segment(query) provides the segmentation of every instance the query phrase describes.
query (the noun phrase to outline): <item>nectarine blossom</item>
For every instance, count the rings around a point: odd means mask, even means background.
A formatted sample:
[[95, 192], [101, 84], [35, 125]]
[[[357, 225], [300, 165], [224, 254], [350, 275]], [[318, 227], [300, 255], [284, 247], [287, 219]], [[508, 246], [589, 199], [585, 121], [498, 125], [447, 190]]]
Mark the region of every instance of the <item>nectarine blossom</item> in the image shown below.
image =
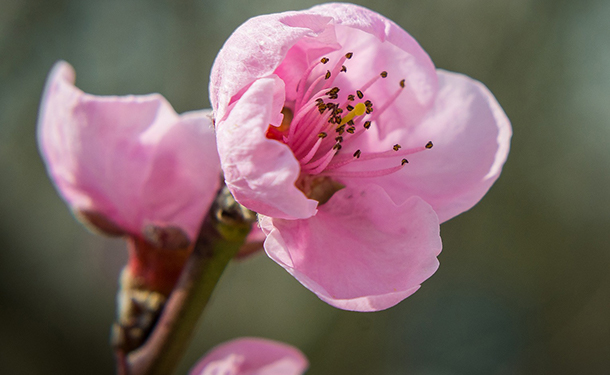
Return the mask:
[[339, 308], [369, 312], [389, 308], [416, 291], [436, 270], [441, 246], [439, 224], [474, 206], [498, 177], [508, 154], [511, 132], [510, 122], [488, 88], [469, 77], [436, 69], [428, 55], [410, 35], [387, 18], [357, 5], [332, 3], [305, 10], [254, 17], [238, 28], [223, 46], [213, 66], [210, 86], [219, 153], [227, 184], [238, 201], [259, 214], [259, 222], [266, 235], [265, 252], [323, 300]]
[[191, 371], [189, 375], [300, 375], [304, 373], [308, 366], [307, 358], [297, 349], [288, 345], [270, 340], [257, 338], [240, 338], [220, 345], [211, 350]]

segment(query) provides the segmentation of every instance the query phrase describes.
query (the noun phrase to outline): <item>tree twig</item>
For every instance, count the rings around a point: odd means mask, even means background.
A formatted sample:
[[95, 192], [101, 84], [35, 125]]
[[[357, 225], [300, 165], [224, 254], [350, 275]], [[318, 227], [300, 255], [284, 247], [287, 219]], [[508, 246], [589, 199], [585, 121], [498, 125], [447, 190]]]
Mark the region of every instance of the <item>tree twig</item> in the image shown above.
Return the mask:
[[170, 295], [157, 324], [145, 343], [138, 349], [126, 355], [127, 375], [142, 375], [171, 374], [179, 362], [187, 347], [198, 320], [226, 266], [242, 245], [255, 219], [255, 214], [238, 204], [225, 187], [220, 192], [209, 213], [204, 220], [196, 243], [175, 288]]

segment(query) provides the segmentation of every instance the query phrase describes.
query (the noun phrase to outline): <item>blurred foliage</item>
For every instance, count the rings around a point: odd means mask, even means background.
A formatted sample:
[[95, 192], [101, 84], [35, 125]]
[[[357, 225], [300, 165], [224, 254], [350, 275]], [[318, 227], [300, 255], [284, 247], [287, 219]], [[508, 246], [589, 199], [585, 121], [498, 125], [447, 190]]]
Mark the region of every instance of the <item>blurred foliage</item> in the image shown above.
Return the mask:
[[[282, 340], [300, 347], [311, 360], [311, 374], [606, 374], [610, 365], [610, 146], [610, 27], [610, 2], [599, 0], [572, 2], [565, 0], [395, 0], [357, 2], [392, 18], [418, 40], [440, 68], [462, 72], [486, 83], [511, 118], [515, 132], [510, 156], [500, 179], [477, 207], [441, 226], [445, 251], [440, 255], [441, 269], [414, 295], [388, 311], [368, 314], [339, 311], [323, 303], [264, 255], [234, 264], [227, 270], [181, 367], [182, 374], [210, 347], [236, 336], [256, 335]], [[112, 374], [114, 363], [107, 341], [113, 316], [117, 275], [126, 258], [123, 243], [90, 235], [73, 219], [47, 178], [34, 141], [37, 109], [46, 75], [55, 60], [65, 59], [76, 67], [78, 87], [95, 94], [163, 93], [179, 112], [207, 107], [208, 75], [216, 53], [236, 26], [254, 15], [309, 7], [318, 1], [242, 0], [229, 2], [185, 0], [129, 1], [3, 0], [0, 6], [0, 326], [0, 367], [3, 373], [36, 374]]]

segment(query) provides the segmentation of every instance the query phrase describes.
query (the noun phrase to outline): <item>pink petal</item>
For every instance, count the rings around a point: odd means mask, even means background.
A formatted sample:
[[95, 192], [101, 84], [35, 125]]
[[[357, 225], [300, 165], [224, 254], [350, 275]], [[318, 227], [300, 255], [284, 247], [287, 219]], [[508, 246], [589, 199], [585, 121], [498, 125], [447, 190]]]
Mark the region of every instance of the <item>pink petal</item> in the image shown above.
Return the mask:
[[[397, 173], [375, 179], [375, 183], [381, 185], [397, 204], [413, 196], [419, 196], [432, 206], [437, 213], [441, 223], [471, 208], [482, 198], [498, 177], [508, 154], [512, 132], [509, 120], [495, 98], [483, 84], [464, 75], [438, 70], [440, 89], [433, 108], [423, 121], [414, 129], [395, 129], [382, 146], [389, 150], [392, 143], [400, 143], [404, 148], [424, 146], [428, 141], [433, 141], [433, 148], [408, 156], [409, 164]], [[342, 179], [346, 185], [361, 183], [361, 179]]]
[[48, 172], [63, 197], [74, 210], [85, 210], [100, 213], [127, 231], [138, 236], [146, 225], [175, 226], [185, 231], [192, 241], [195, 237], [202, 218], [212, 201], [219, 186], [220, 168], [211, 121], [206, 111], [191, 112], [178, 116], [166, 100], [157, 94], [143, 96], [105, 97], [86, 94], [74, 86], [75, 72], [67, 62], [59, 61], [49, 75], [40, 109], [38, 128], [39, 145], [47, 165]]
[[299, 350], [291, 346], [275, 341], [258, 338], [241, 338], [227, 342], [216, 347], [206, 354], [204, 358], [191, 370], [190, 375], [299, 375], [304, 373], [308, 366], [307, 359]]
[[279, 125], [281, 121], [280, 113], [283, 105], [283, 93], [284, 87], [281, 81], [277, 77], [261, 79], [253, 83], [231, 110], [223, 126], [217, 128], [217, 141], [226, 183], [235, 197], [241, 204], [258, 213], [283, 218], [306, 218], [315, 214], [317, 202], [306, 198], [294, 185], [299, 175], [300, 168], [289, 147], [279, 141], [268, 139], [266, 133], [269, 124]]
[[346, 188], [337, 192], [326, 204], [320, 206], [317, 215], [305, 220], [284, 220], [261, 216], [261, 226], [268, 236], [264, 246], [267, 254], [325, 302], [342, 309], [358, 311], [375, 311], [389, 308], [415, 292], [423, 281], [430, 277], [438, 267], [437, 257], [441, 250], [438, 219], [431, 207], [418, 197], [412, 197], [400, 205], [395, 205], [381, 187], [373, 184], [358, 188]]

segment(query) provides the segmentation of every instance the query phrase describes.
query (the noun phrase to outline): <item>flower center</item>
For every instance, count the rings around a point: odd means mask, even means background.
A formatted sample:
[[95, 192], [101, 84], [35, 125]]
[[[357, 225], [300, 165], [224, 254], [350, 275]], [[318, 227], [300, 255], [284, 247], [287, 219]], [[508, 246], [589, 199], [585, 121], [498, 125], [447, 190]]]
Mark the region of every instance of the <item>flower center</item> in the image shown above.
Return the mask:
[[[379, 116], [396, 101], [405, 87], [405, 79], [400, 80], [395, 91], [379, 107], [375, 106], [372, 99], [367, 97], [367, 91], [375, 84], [388, 77], [388, 73], [383, 71], [376, 75], [362, 86], [347, 95], [340, 95], [341, 88], [332, 84], [340, 74], [347, 74], [348, 69], [344, 64], [354, 56], [351, 51], [339, 58], [332, 68], [325, 71], [319, 68], [331, 61], [326, 56], [312, 64], [306, 69], [297, 86], [297, 96], [294, 102], [286, 103], [283, 111], [284, 119], [280, 127], [268, 126], [267, 137], [284, 143], [290, 147], [301, 168], [300, 184], [303, 188], [310, 188], [313, 181], [330, 181], [334, 177], [377, 177], [394, 173], [403, 168], [408, 162], [405, 156], [432, 148], [432, 141], [421, 147], [403, 149], [399, 143], [386, 151], [369, 152], [353, 147], [346, 154], [346, 147], [364, 134], [373, 126], [383, 126], [379, 122]], [[381, 168], [370, 170], [346, 170], [342, 167], [357, 161], [374, 160], [372, 159], [391, 158], [396, 160], [394, 166], [391, 160]]]

